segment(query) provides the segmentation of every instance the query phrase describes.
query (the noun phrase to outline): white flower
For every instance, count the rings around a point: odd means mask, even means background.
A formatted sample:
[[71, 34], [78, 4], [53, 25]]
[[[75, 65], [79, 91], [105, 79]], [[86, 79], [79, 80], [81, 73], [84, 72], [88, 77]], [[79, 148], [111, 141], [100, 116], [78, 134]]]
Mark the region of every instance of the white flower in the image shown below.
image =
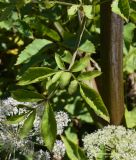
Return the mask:
[[69, 125], [67, 124], [71, 121], [70, 120], [67, 113], [66, 113], [62, 111], [58, 111], [60, 112], [56, 112], [55, 117], [57, 124], [57, 135], [61, 135], [63, 132], [65, 127]]
[[6, 98], [8, 99], [3, 100], [3, 102], [2, 102], [4, 106], [10, 106], [8, 105], [12, 106], [16, 106], [21, 104], [24, 105], [30, 105], [30, 103], [28, 102], [20, 102], [16, 100], [11, 97]]
[[36, 116], [34, 122], [34, 124], [33, 124], [35, 132], [38, 133], [40, 130], [40, 124], [41, 120], [39, 116]]
[[34, 146], [33, 145], [33, 144], [28, 138], [24, 139], [19, 138], [19, 137], [16, 130], [10, 126], [7, 125], [7, 126], [4, 127], [6, 128], [2, 127], [4, 128], [0, 128], [0, 142], [2, 145], [2, 149], [7, 150], [9, 153], [9, 151], [11, 152], [15, 150], [25, 154], [32, 152]]
[[34, 156], [34, 160], [50, 160], [51, 158], [50, 153], [47, 151], [43, 151], [42, 149], [40, 150], [36, 152], [35, 152]]
[[94, 160], [92, 159], [100, 157], [104, 156], [105, 158], [108, 157], [112, 160], [136, 160], [136, 134], [135, 130], [133, 130], [127, 129], [122, 126], [116, 126], [110, 125], [112, 126], [107, 126], [102, 129], [100, 129], [94, 133], [88, 134], [83, 138], [84, 146], [84, 148], [87, 154], [87, 158], [88, 156], [89, 160]]
[[53, 148], [52, 153], [53, 151], [53, 156], [54, 158], [59, 160], [62, 159], [63, 155], [64, 157], [65, 151], [65, 147], [62, 141], [60, 140], [56, 140], [56, 141]]

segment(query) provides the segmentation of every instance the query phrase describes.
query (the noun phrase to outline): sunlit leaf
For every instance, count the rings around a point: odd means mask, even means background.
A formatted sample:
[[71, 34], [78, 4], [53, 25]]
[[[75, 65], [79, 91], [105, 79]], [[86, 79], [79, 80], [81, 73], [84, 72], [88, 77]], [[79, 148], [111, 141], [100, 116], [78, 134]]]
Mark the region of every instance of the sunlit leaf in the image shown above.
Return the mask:
[[64, 72], [62, 71], [60, 71], [56, 73], [52, 78], [52, 83], [53, 83], [57, 82], [60, 78], [62, 73]]
[[77, 78], [79, 81], [87, 80], [91, 80], [96, 77], [102, 74], [100, 73], [102, 72], [95, 70], [97, 71], [93, 70], [95, 71], [90, 71], [81, 73]]
[[77, 49], [80, 51], [92, 54], [93, 53], [95, 53], [95, 47], [93, 43], [91, 41], [87, 40]]
[[134, 31], [136, 27], [135, 24], [131, 23], [129, 23], [125, 25], [124, 28], [124, 33], [123, 31], [124, 36], [124, 40], [129, 43], [133, 43], [132, 42], [134, 35]]
[[128, 111], [126, 107], [125, 112], [125, 119], [127, 127], [130, 128], [136, 127], [136, 108], [132, 109], [134, 110]]
[[68, 16], [72, 16], [75, 15], [78, 10], [79, 5], [72, 5], [68, 10]]
[[33, 83], [39, 82], [56, 73], [57, 72], [52, 69], [45, 67], [31, 67], [23, 74], [18, 83], [18, 85], [27, 85]]
[[72, 54], [68, 51], [64, 51], [64, 53], [61, 58], [63, 61], [70, 64], [72, 59]]
[[68, 89], [68, 93], [71, 95], [76, 92], [78, 85], [78, 84], [77, 80], [72, 80], [74, 81], [71, 81], [69, 86]]
[[131, 73], [135, 72], [136, 68], [136, 47], [132, 47], [131, 45], [129, 53], [124, 57], [124, 64], [123, 62], [124, 67], [123, 70], [129, 73]]
[[80, 86], [80, 91], [81, 95], [86, 102], [90, 107], [92, 109], [93, 109], [96, 114], [100, 117], [109, 122], [109, 115], [105, 105], [104, 104], [101, 97], [100, 96], [96, 91], [90, 88], [90, 87], [83, 83], [81, 83]]
[[86, 17], [90, 19], [93, 19], [94, 15], [92, 13], [92, 5], [83, 5], [83, 10]]
[[45, 39], [35, 39], [33, 42], [26, 46], [26, 47], [20, 54], [17, 60], [16, 65], [18, 65], [22, 63], [23, 63], [29, 59], [33, 56], [39, 53], [40, 50], [44, 48], [49, 46], [49, 45], [53, 43], [53, 42], [50, 41]]
[[61, 88], [63, 88], [67, 86], [68, 85], [71, 78], [71, 73], [69, 72], [63, 72], [61, 75], [60, 79], [59, 80], [59, 84]]
[[89, 63], [90, 59], [89, 56], [86, 56], [82, 58], [74, 63], [74, 64], [71, 68], [71, 72], [78, 72], [86, 68]]
[[128, 0], [114, 0], [112, 3], [111, 7], [113, 12], [117, 14], [123, 18], [124, 20], [128, 21], [129, 15], [129, 9], [130, 9]]
[[55, 60], [57, 64], [58, 67], [63, 70], [65, 69], [65, 67], [64, 63], [61, 58], [59, 54], [55, 53]]

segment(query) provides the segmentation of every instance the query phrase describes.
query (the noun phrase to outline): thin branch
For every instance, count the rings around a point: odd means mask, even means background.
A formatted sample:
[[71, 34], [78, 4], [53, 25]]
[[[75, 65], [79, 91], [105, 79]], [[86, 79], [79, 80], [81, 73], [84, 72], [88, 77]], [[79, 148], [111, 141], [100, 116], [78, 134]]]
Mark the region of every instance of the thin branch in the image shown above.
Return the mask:
[[59, 4], [68, 6], [77, 5], [77, 4], [70, 3], [66, 2], [56, 1], [49, 1], [49, 3]]
[[70, 70], [74, 63], [76, 58], [76, 56], [78, 53], [78, 48], [80, 44], [82, 38], [85, 28], [86, 21], [85, 16], [82, 21], [82, 24], [80, 30], [79, 39], [78, 37], [77, 42], [76, 49], [73, 55], [72, 60], [68, 69], [69, 70]]

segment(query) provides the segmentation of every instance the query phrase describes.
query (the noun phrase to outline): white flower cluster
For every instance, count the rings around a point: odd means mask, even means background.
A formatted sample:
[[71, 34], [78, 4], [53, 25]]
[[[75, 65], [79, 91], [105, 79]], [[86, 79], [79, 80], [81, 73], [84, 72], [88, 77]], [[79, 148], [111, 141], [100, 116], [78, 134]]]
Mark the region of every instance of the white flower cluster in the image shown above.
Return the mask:
[[7, 125], [5, 126], [2, 127], [4, 128], [0, 128], [0, 142], [2, 145], [2, 150], [7, 150], [9, 152], [13, 152], [15, 150], [21, 152], [19, 153], [27, 154], [33, 151], [33, 149], [34, 145], [33, 145], [32, 141], [31, 141], [28, 139], [21, 139], [19, 138], [17, 133], [16, 130], [15, 130]]
[[[53, 159], [60, 160], [61, 160], [65, 153], [65, 147], [62, 141], [60, 140], [56, 140], [56, 141], [53, 148], [52, 153]], [[34, 160], [51, 160], [51, 156], [49, 152], [47, 151], [45, 151], [41, 149], [39, 151], [35, 152], [34, 156]]]
[[[39, 104], [26, 102], [19, 102], [14, 99], [10, 97], [5, 100], [1, 101], [0, 108], [0, 142], [3, 146], [3, 149], [7, 149], [12, 151], [11, 152], [14, 150], [23, 151], [21, 152], [26, 153], [26, 151], [31, 152], [32, 152], [34, 146], [33, 137], [34, 137], [35, 141], [40, 145], [44, 145], [44, 143], [42, 138], [40, 135], [40, 125], [44, 109], [43, 104]], [[18, 115], [26, 112], [26, 110], [27, 109], [18, 107], [18, 105], [21, 105], [30, 106], [34, 108], [37, 107], [37, 112], [33, 126], [33, 129], [26, 139], [20, 139], [18, 135], [18, 130], [21, 124], [22, 126], [23, 122], [17, 123], [19, 124], [9, 125], [4, 123], [4, 120], [5, 122], [7, 116], [9, 116]], [[65, 127], [69, 125], [68, 124], [70, 121], [68, 114], [62, 111], [60, 111], [55, 113], [55, 117], [57, 124], [57, 135], [61, 135], [63, 132]], [[52, 156], [56, 159], [62, 159], [65, 153], [65, 147], [62, 141], [60, 140], [56, 140], [54, 147], [52, 151]], [[52, 159], [49, 157], [51, 157], [49, 152], [41, 150], [38, 150], [34, 155], [35, 160], [48, 160]], [[30, 141], [31, 143], [31, 148], [30, 145]]]
[[52, 153], [53, 151], [53, 157], [58, 160], [62, 160], [60, 159], [64, 156], [65, 152], [65, 147], [62, 141], [60, 140], [56, 140], [55, 144], [54, 145]]
[[93, 160], [98, 158], [103, 159], [109, 158], [112, 160], [136, 160], [136, 131], [134, 130], [127, 129], [122, 126], [117, 126], [109, 125], [111, 126], [107, 126], [102, 129], [100, 129], [94, 133], [88, 134], [83, 138], [84, 148], [87, 154], [87, 156], [89, 160]]
[[30, 139], [29, 141], [29, 137], [25, 139], [20, 139], [18, 133], [18, 131], [19, 127], [24, 123], [22, 122], [16, 124], [12, 124], [10, 125], [5, 123], [5, 121], [8, 115], [9, 116], [18, 115], [26, 112], [27, 111], [23, 108], [18, 108], [18, 105], [23, 105], [28, 106], [36, 105], [33, 103], [34, 104], [27, 102], [19, 102], [14, 99], [11, 97], [8, 98], [0, 101], [0, 144], [2, 144], [2, 150], [6, 150], [12, 152], [15, 150], [20, 152], [21, 153], [26, 154], [30, 153], [29, 154], [33, 151], [34, 144]]
[[0, 101], [0, 118], [5, 118], [5, 116], [10, 116], [20, 114], [25, 112], [25, 109], [16, 107], [19, 105], [31, 106], [34, 107], [38, 104], [34, 103], [26, 102], [19, 102], [11, 97], [8, 98], [4, 100]]
[[67, 124], [71, 121], [70, 120], [67, 113], [66, 113], [62, 111], [58, 111], [60, 112], [56, 112], [55, 117], [57, 124], [57, 135], [61, 135], [63, 132], [65, 127], [69, 125]]
[[39, 151], [35, 152], [34, 156], [34, 160], [50, 160], [51, 158], [50, 153], [47, 151], [43, 151], [41, 148]]
[[[63, 132], [65, 127], [69, 125], [67, 124], [71, 121], [70, 120], [67, 113], [63, 112], [64, 111], [60, 111], [55, 113], [55, 117], [57, 124], [57, 135], [61, 135]], [[65, 153], [65, 147], [62, 141], [60, 140], [56, 140], [55, 145], [54, 143], [54, 147], [52, 151], [53, 157], [58, 160], [61, 160]], [[36, 139], [37, 143], [42, 144], [40, 145], [44, 145], [43, 139], [40, 136], [40, 132], [39, 134], [40, 129], [40, 125], [41, 119], [39, 116], [36, 116], [36, 118], [34, 122], [34, 127], [35, 133], [33, 134], [37, 134]], [[43, 151], [41, 151], [41, 157], [45, 157], [45, 154], [47, 154]], [[47, 159], [47, 160], [50, 158], [45, 158], [45, 160]]]

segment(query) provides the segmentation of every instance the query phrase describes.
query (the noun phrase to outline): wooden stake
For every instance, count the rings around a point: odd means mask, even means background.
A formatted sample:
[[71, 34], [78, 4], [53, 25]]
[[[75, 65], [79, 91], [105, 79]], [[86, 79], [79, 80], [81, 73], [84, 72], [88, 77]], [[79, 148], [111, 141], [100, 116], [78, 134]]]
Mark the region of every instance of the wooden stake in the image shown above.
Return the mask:
[[106, 0], [101, 0], [101, 51], [102, 71], [102, 84], [101, 91], [103, 100], [109, 111], [111, 122], [111, 124], [117, 125], [121, 124], [124, 112], [124, 103], [123, 82], [123, 67], [122, 69], [123, 63], [123, 51], [122, 53], [123, 47], [123, 35], [122, 37], [123, 29], [123, 20], [119, 16], [112, 12], [111, 11], [111, 6], [112, 0], [107, 2], [103, 2]]

